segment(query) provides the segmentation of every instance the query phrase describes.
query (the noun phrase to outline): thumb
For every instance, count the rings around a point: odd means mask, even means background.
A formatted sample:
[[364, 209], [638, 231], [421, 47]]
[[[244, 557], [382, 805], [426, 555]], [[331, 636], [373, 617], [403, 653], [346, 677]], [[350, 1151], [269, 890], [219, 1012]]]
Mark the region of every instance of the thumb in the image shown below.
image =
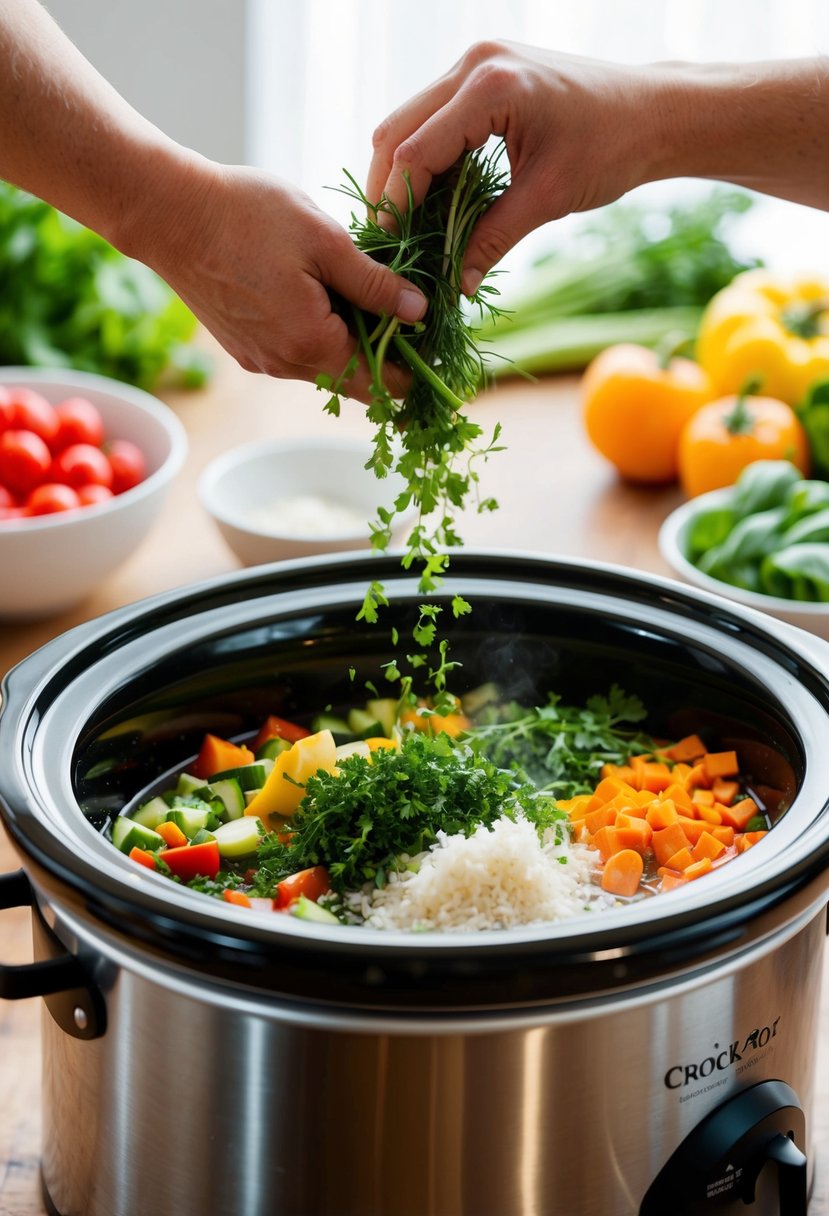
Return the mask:
[[496, 200], [474, 227], [465, 253], [461, 284], [463, 293], [469, 297], [474, 295], [486, 274], [526, 235], [550, 217], [541, 212], [530, 191], [526, 189], [527, 182], [523, 182], [519, 190], [513, 184]]
[[414, 323], [422, 318], [428, 306], [428, 300], [412, 283], [378, 263], [349, 242], [348, 248], [343, 247], [342, 256], [334, 259], [328, 278], [329, 285], [352, 303], [372, 314], [394, 316], [407, 323]]

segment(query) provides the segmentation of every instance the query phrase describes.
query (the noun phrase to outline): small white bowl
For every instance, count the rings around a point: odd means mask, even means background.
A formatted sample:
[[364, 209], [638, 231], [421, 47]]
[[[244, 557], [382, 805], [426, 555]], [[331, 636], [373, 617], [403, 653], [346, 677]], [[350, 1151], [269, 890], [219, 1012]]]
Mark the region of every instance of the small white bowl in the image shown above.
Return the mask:
[[0, 521], [0, 618], [11, 620], [41, 619], [70, 609], [91, 595], [99, 585], [131, 556], [156, 520], [172, 482], [184, 462], [188, 446], [184, 429], [170, 408], [143, 390], [96, 374], [59, 369], [1, 367], [0, 386], [27, 386], [54, 404], [74, 395], [87, 398], [100, 412], [107, 438], [128, 440], [136, 444], [145, 456], [147, 476], [139, 485], [100, 504], [40, 517]]
[[727, 584], [704, 573], [688, 559], [688, 538], [693, 521], [701, 512], [722, 506], [728, 501], [732, 491], [730, 487], [701, 494], [676, 508], [664, 521], [658, 535], [658, 544], [661, 555], [679, 577], [696, 587], [765, 613], [829, 640], [829, 604], [796, 601], [749, 591]]
[[[247, 566], [287, 559], [369, 547], [370, 543], [369, 522], [376, 519], [378, 506], [389, 509], [406, 484], [397, 473], [380, 479], [365, 467], [371, 453], [368, 441], [346, 437], [254, 441], [220, 455], [207, 466], [199, 481], [199, 497], [232, 551]], [[418, 512], [413, 506], [396, 518], [395, 537], [403, 536]]]

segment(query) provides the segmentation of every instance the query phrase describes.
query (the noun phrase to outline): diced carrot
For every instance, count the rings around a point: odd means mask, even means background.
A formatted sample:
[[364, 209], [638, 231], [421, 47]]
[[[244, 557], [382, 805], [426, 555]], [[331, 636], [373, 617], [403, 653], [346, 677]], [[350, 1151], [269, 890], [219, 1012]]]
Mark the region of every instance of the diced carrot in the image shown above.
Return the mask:
[[697, 807], [705, 806], [712, 807], [715, 800], [713, 790], [700, 787], [695, 787], [691, 796], [693, 804]]
[[625, 788], [626, 783], [615, 777], [605, 777], [598, 784], [589, 799], [585, 809], [589, 813], [603, 806], [612, 800], [619, 792]]
[[712, 785], [712, 791], [715, 801], [730, 807], [739, 793], [739, 783], [736, 781], [728, 780], [724, 778], [716, 778]]
[[178, 825], [172, 822], [163, 822], [154, 829], [164, 840], [166, 845], [173, 848], [187, 845], [188, 838]]
[[633, 773], [632, 768], [628, 765], [616, 765], [607, 763], [602, 766], [600, 773], [601, 778], [612, 777], [617, 778], [622, 781], [629, 784]]
[[677, 822], [679, 816], [674, 803], [670, 800], [654, 801], [648, 810], [646, 815], [646, 819], [655, 833]]
[[702, 766], [708, 780], [712, 785], [715, 778], [733, 777], [739, 773], [739, 766], [736, 751], [731, 750], [726, 752], [707, 753], [702, 761]]
[[686, 780], [686, 787], [691, 791], [696, 788], [710, 788], [711, 783], [706, 773], [702, 761], [694, 765]]
[[672, 890], [687, 884], [688, 880], [683, 874], [667, 872], [661, 875], [661, 891], [664, 893]]
[[643, 872], [643, 859], [639, 853], [631, 849], [624, 849], [615, 853], [607, 860], [602, 874], [601, 885], [604, 890], [612, 894], [629, 897], [637, 893]]
[[708, 831], [704, 831], [692, 849], [693, 858], [694, 862], [700, 860], [704, 857], [708, 857], [713, 861], [726, 851], [726, 847], [722, 842], [717, 840]]
[[727, 808], [718, 803], [721, 816], [722, 823], [739, 831], [743, 831], [750, 820], [760, 813], [757, 803], [751, 798], [745, 798]]
[[648, 808], [653, 799], [649, 794], [648, 803], [641, 803], [637, 797], [631, 800], [626, 800], [624, 807], [617, 812], [617, 821], [620, 814], [633, 818], [644, 820], [646, 816]]
[[654, 796], [652, 792], [648, 790], [641, 790], [636, 792], [635, 797], [635, 802], [647, 808], [655, 801]]
[[721, 824], [723, 820], [720, 810], [718, 810], [716, 805], [712, 802], [709, 806], [703, 803], [697, 804], [696, 809], [697, 817], [704, 822], [711, 824]]
[[683, 788], [687, 788], [687, 780], [692, 770], [692, 765], [684, 762], [674, 763], [672, 770], [672, 775], [675, 783], [680, 784]]
[[735, 834], [735, 844], [737, 853], [741, 853], [752, 847], [769, 833], [765, 830], [759, 830], [750, 832]]
[[640, 788], [658, 792], [667, 788], [672, 782], [671, 770], [666, 764], [654, 761], [649, 764], [644, 765], [640, 771]]
[[576, 795], [568, 799], [557, 799], [556, 804], [559, 809], [567, 812], [571, 819], [576, 818], [583, 818], [585, 808], [590, 799], [590, 795], [583, 794]]
[[244, 745], [238, 745], [214, 735], [206, 734], [196, 760], [188, 769], [193, 775], [206, 780], [216, 773], [253, 762], [255, 754]]
[[678, 821], [691, 845], [695, 844], [706, 830], [707, 824], [699, 819], [680, 816]]
[[155, 854], [149, 850], [145, 850], [135, 845], [130, 851], [128, 855], [130, 859], [150, 869], [155, 870], [157, 869]]
[[584, 818], [587, 831], [593, 836], [604, 827], [611, 826], [615, 823], [615, 819], [618, 812], [615, 808], [603, 806], [586, 814]]
[[710, 825], [708, 829], [710, 833], [715, 839], [720, 841], [728, 847], [734, 844], [735, 834], [734, 828], [728, 825]]
[[693, 803], [690, 794], [683, 786], [674, 782], [664, 790], [664, 796], [671, 799], [675, 804], [678, 809], [683, 808], [689, 811], [693, 809]]
[[668, 858], [666, 865], [667, 869], [683, 872], [693, 863], [694, 859], [690, 848], [686, 845]]
[[690, 845], [689, 840], [679, 823], [676, 822], [660, 830], [654, 830], [651, 844], [655, 857], [660, 865], [667, 865], [670, 858], [681, 849]]
[[706, 754], [707, 748], [698, 735], [693, 734], [684, 737], [672, 745], [667, 752], [669, 758], [675, 761], [693, 761]]
[[617, 818], [614, 830], [619, 849], [632, 848], [643, 854], [649, 846], [652, 838], [652, 829], [645, 819], [620, 812]]
[[592, 836], [590, 843], [592, 847], [596, 849], [601, 853], [602, 859], [606, 862], [610, 856], [619, 851], [621, 846], [617, 841], [615, 827], [605, 826]]
[[251, 908], [252, 906], [250, 898], [244, 892], [227, 888], [222, 892], [222, 897], [224, 901], [235, 905]]
[[685, 877], [690, 881], [692, 881], [711, 871], [713, 867], [711, 858], [706, 857], [694, 862], [683, 871]]

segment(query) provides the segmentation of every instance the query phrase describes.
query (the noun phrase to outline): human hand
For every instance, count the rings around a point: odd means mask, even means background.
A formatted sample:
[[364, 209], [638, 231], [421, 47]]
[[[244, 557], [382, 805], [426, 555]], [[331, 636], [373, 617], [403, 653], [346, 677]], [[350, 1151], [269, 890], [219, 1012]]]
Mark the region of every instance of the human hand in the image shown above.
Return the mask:
[[474, 45], [448, 73], [394, 112], [377, 128], [366, 193], [376, 203], [384, 193], [399, 209], [407, 208], [406, 174], [417, 206], [435, 176], [449, 169], [463, 152], [483, 145], [492, 134], [504, 137], [510, 164], [511, 184], [474, 228], [465, 258], [462, 288], [471, 297], [485, 274], [524, 236], [544, 222], [608, 203], [648, 178], [650, 110], [648, 78], [638, 69], [501, 42], [487, 42]]
[[[220, 166], [200, 158], [187, 158], [185, 165], [159, 175], [159, 194], [153, 194], [154, 224], [133, 228], [128, 251], [155, 268], [243, 368], [277, 377], [315, 381], [320, 372], [337, 379], [349, 365], [357, 345], [344, 320], [333, 311], [328, 288], [361, 308], [413, 322], [424, 314], [427, 301], [415, 287], [356, 249], [348, 233], [297, 189], [255, 169]], [[368, 369], [362, 362], [344, 387], [348, 395], [367, 402], [370, 398]], [[392, 395], [403, 395], [408, 383], [407, 372], [387, 363], [383, 374]]]

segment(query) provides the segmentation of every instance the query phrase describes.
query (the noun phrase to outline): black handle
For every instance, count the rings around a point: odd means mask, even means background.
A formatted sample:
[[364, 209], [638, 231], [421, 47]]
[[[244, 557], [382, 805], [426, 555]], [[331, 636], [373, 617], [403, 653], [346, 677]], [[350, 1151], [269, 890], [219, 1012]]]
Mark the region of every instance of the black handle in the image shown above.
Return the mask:
[[33, 926], [36, 954], [44, 956], [37, 962], [13, 965], [0, 962], [0, 999], [14, 1000], [43, 997], [50, 1012], [62, 1029], [76, 1037], [84, 1039], [96, 1038], [103, 1033], [105, 1022], [105, 1009], [102, 997], [80, 962], [62, 946], [43, 920], [35, 903], [33, 891], [24, 870], [0, 875], [0, 911], [18, 907], [30, 907], [33, 911]]
[[766, 1156], [778, 1165], [780, 1216], [807, 1216], [808, 1197], [807, 1158], [788, 1136], [777, 1134], [766, 1147]]

